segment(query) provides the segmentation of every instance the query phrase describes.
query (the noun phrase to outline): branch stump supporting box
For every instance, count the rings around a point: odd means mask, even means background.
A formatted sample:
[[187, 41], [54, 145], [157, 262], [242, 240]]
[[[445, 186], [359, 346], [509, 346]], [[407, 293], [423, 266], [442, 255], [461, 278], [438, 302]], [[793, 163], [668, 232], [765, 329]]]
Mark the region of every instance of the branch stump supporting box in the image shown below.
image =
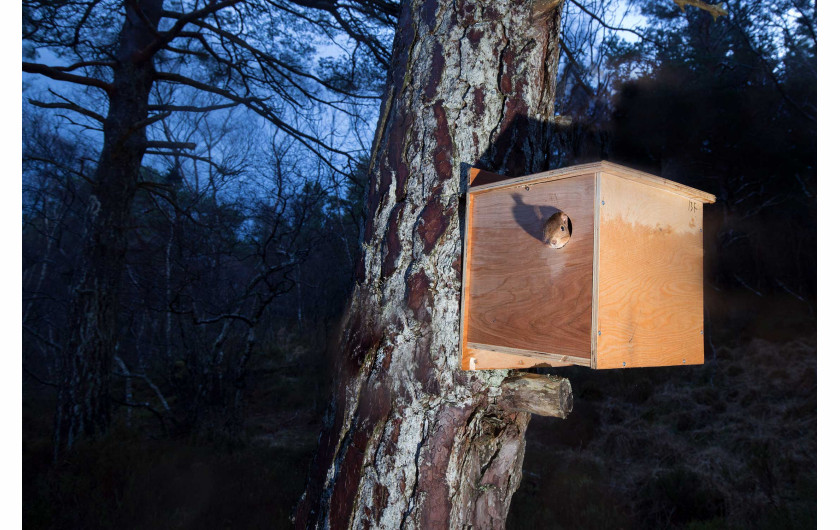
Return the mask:
[[[462, 369], [466, 370], [581, 365], [597, 369], [703, 364], [704, 357], [703, 322], [703, 204], [715, 202], [713, 195], [664, 179], [604, 161], [510, 179], [478, 169], [471, 170], [466, 210], [461, 318]], [[542, 232], [549, 217], [561, 210], [568, 215], [571, 237], [563, 248], [550, 248]]]

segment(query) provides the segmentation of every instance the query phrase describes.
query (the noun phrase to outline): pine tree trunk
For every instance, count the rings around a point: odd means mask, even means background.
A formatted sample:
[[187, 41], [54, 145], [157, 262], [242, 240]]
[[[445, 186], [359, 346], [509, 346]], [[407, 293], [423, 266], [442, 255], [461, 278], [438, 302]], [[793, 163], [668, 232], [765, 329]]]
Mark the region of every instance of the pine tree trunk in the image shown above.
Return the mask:
[[141, 53], [155, 38], [154, 30], [160, 21], [163, 0], [142, 0], [135, 2], [126, 2], [126, 18], [119, 37], [112, 89], [109, 94], [109, 111], [103, 127], [103, 147], [93, 179], [92, 192], [86, 214], [86, 230], [83, 252], [83, 265], [71, 304], [69, 316], [69, 339], [62, 356], [62, 366], [55, 426], [55, 454], [72, 447], [80, 437], [90, 437], [106, 432], [110, 424], [110, 388], [112, 364], [117, 344], [120, 282], [125, 269], [126, 239], [132, 202], [135, 194], [146, 141], [145, 121], [148, 116], [148, 100], [155, 73], [152, 58], [143, 58]]
[[459, 315], [464, 195], [468, 167], [475, 165], [510, 177], [545, 170], [547, 136], [551, 128], [558, 54], [559, 10], [556, 2], [461, 0], [450, 2], [405, 0], [396, 34], [389, 83], [374, 144], [367, 199], [368, 220], [363, 233], [364, 254], [343, 333], [337, 368], [340, 374], [306, 490], [294, 514], [297, 528], [503, 528], [511, 499], [520, 481], [528, 413], [506, 411], [494, 403], [507, 371], [463, 372], [459, 365]]

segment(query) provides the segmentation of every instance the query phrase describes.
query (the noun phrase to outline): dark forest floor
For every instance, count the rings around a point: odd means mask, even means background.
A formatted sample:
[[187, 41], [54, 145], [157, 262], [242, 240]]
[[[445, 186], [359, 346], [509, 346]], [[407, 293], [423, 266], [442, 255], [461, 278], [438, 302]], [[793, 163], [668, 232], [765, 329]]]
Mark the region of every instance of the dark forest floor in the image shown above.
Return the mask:
[[568, 374], [577, 384], [573, 414], [564, 422], [534, 416], [529, 427], [522, 483], [514, 501], [508, 521], [509, 529], [558, 528], [816, 528], [816, 336], [779, 344], [754, 338], [742, 346], [718, 348], [718, 363], [686, 371], [665, 369], [611, 374], [596, 373]]
[[581, 367], [555, 370], [571, 380], [574, 393], [574, 410], [566, 421], [534, 416], [529, 425], [522, 483], [515, 495], [508, 521], [508, 529], [561, 528], [776, 528], [816, 528], [817, 424], [817, 368], [815, 323], [806, 304], [763, 300], [760, 308], [751, 300], [726, 299], [718, 304], [707, 302], [717, 326], [706, 326], [716, 348], [707, 348], [704, 366], [595, 372]]
[[316, 366], [306, 366], [301, 346], [292, 344], [287, 352], [256, 359], [245, 411], [244, 443], [214, 442], [189, 436], [163, 437], [155, 419], [137, 408], [133, 412], [134, 429], [120, 427], [125, 408], [115, 414], [118, 426], [106, 440], [80, 445], [75, 452], [53, 468], [51, 437], [54, 396], [42, 388], [27, 395], [23, 406], [24, 528], [41, 529], [272, 529], [293, 528], [289, 516], [303, 489], [320, 428], [325, 390]]
[[[708, 348], [705, 366], [595, 372], [581, 367], [555, 370], [572, 381], [575, 409], [566, 421], [534, 416], [529, 427], [522, 483], [514, 498], [508, 521], [509, 529], [578, 528], [814, 528], [816, 524], [816, 334], [812, 308], [782, 300], [777, 303], [731, 298], [706, 300], [712, 316], [707, 328], [715, 348]], [[277, 358], [257, 363], [247, 413], [245, 445], [234, 448], [182, 439], [153, 439], [129, 429], [118, 430], [106, 440], [84, 446], [54, 468], [51, 463], [52, 396], [46, 391], [27, 392], [24, 402], [24, 527], [29, 528], [179, 528], [290, 528], [290, 513], [301, 492], [320, 426], [323, 384], [310, 369], [277, 370]], [[281, 361], [305, 362], [299, 346]]]

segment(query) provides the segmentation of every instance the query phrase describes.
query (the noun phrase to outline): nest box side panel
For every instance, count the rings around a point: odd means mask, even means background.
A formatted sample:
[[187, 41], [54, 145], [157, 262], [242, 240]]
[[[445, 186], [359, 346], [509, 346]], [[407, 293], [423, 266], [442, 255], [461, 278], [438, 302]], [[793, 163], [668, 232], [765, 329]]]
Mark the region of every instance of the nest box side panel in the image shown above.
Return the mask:
[[703, 313], [702, 202], [606, 173], [600, 173], [600, 198], [597, 287], [597, 324], [595, 365], [596, 369], [702, 364], [704, 360]]
[[[464, 350], [462, 364], [466, 369], [515, 368], [543, 365], [590, 364], [594, 230], [593, 210], [595, 173], [545, 182], [504, 187], [470, 194], [466, 245], [464, 322], [462, 326]], [[559, 209], [567, 213], [572, 223], [571, 239], [562, 249], [552, 249], [542, 241], [543, 223]]]

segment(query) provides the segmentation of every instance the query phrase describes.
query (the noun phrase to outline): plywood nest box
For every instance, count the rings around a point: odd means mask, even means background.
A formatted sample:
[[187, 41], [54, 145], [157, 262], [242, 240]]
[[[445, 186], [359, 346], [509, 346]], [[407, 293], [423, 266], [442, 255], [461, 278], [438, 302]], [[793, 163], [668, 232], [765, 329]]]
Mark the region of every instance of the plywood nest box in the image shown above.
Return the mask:
[[[462, 368], [466, 370], [581, 365], [597, 369], [703, 364], [704, 357], [703, 316], [703, 204], [715, 202], [713, 195], [664, 179], [604, 161], [509, 179], [473, 168], [467, 195], [461, 318]], [[556, 233], [554, 238], [543, 233], [547, 222]]]

